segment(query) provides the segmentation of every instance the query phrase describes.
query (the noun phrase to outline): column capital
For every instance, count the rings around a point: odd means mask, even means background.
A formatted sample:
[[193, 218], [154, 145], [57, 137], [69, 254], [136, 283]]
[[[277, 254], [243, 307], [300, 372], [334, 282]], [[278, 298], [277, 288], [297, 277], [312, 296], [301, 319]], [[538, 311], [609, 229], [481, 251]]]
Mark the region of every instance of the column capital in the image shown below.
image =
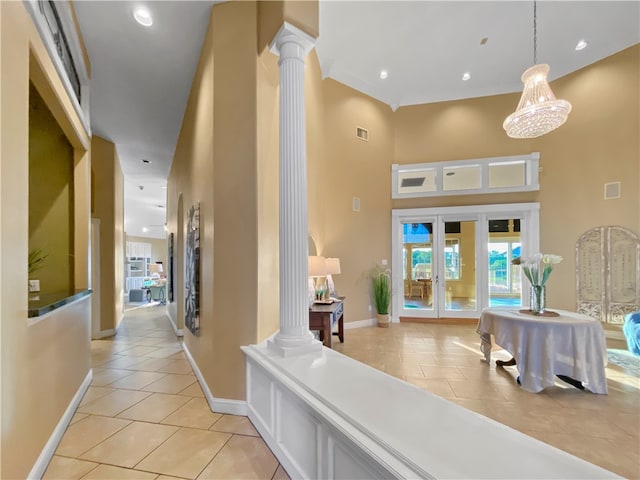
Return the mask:
[[[288, 22], [284, 22], [276, 34], [270, 45], [270, 51], [276, 55], [304, 59], [309, 52], [314, 48], [316, 39]], [[283, 51], [284, 44], [291, 44], [295, 48]]]

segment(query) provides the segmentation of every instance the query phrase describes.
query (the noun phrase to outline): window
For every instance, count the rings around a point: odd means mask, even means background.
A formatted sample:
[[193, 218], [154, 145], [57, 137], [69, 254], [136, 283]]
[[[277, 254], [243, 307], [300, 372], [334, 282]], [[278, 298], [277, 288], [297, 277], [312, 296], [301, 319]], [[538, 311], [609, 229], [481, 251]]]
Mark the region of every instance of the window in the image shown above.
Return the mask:
[[501, 157], [401, 165], [397, 164], [392, 165], [392, 198], [408, 198], [453, 195], [461, 195], [506, 192], [518, 192], [539, 190], [538, 168], [540, 153], [534, 152], [530, 154]]
[[460, 239], [445, 239], [445, 246], [444, 256], [445, 262], [445, 280], [461, 280], [460, 265]]

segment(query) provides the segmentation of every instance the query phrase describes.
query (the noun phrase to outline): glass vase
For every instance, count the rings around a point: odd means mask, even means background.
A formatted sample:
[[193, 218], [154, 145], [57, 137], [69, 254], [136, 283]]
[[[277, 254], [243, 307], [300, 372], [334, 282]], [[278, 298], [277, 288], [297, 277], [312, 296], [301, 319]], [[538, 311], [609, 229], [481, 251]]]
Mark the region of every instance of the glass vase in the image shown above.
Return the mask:
[[545, 286], [533, 285], [532, 284], [530, 292], [530, 310], [533, 314], [538, 315], [544, 314], [546, 305], [546, 295]]

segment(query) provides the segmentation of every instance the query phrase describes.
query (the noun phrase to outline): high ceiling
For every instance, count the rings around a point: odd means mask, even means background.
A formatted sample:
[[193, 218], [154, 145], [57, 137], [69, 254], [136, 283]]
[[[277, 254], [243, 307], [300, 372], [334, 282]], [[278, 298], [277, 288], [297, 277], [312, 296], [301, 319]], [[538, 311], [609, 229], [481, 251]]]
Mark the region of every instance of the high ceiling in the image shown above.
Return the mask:
[[[521, 90], [520, 76], [533, 62], [533, 1], [472, 2], [454, 1], [320, 1], [320, 35], [316, 46], [323, 74], [389, 104], [392, 109], [408, 105], [514, 92]], [[129, 235], [164, 238], [166, 182], [189, 91], [206, 29], [212, 0], [202, 1], [146, 1], [154, 22], [148, 29], [135, 22], [131, 14], [139, 2], [119, 1], [75, 1], [75, 7], [92, 65], [91, 100], [92, 132], [116, 143], [125, 176], [125, 229]], [[537, 3], [537, 62], [551, 65], [550, 79], [558, 78], [640, 42], [640, 1], [541, 1]], [[582, 38], [589, 43], [585, 49], [576, 52], [575, 46]], [[379, 72], [388, 70], [388, 79], [380, 79]], [[461, 79], [466, 71], [472, 76], [467, 82]]]

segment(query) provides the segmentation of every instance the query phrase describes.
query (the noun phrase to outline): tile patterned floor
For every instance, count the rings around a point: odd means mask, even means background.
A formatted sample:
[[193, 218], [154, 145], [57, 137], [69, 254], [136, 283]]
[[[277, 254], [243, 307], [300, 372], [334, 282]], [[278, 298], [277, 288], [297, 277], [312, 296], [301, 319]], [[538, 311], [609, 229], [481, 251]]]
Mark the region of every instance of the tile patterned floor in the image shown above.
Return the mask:
[[[225, 415], [211, 412], [202, 392], [160, 307], [129, 310], [115, 338], [92, 342], [94, 379], [45, 473], [44, 479], [155, 479], [262, 479], [287, 480], [288, 476], [246, 417]], [[380, 370], [416, 385], [442, 397], [630, 479], [640, 479], [640, 378], [614, 364], [607, 367], [609, 395], [595, 395], [561, 384], [537, 394], [525, 392], [516, 385], [516, 367], [497, 368], [482, 361], [474, 325], [454, 325], [403, 323], [384, 329], [373, 327], [346, 331], [344, 344], [334, 344], [336, 350]], [[509, 360], [510, 355], [496, 347], [491, 358]], [[624, 348], [623, 342], [611, 342], [610, 348]]]
[[44, 475], [44, 480], [81, 479], [147, 479], [151, 480], [188, 479], [263, 479], [288, 480], [288, 476], [246, 417], [218, 414], [211, 411], [181, 347], [160, 306], [128, 310], [116, 337], [91, 342], [94, 378]]
[[[475, 331], [476, 325], [458, 325], [402, 323], [391, 325], [389, 329], [373, 327], [345, 331], [345, 343], [339, 344], [335, 336], [334, 348], [338, 351], [453, 402], [630, 479], [640, 479], [640, 377], [611, 363], [606, 367], [609, 395], [597, 395], [577, 390], [560, 381], [553, 387], [537, 394], [524, 391], [516, 383], [517, 372], [516, 367], [501, 368], [487, 364], [479, 350], [479, 338]], [[491, 358], [507, 360], [512, 356], [495, 346]], [[624, 342], [608, 341], [608, 347], [625, 349]]]

